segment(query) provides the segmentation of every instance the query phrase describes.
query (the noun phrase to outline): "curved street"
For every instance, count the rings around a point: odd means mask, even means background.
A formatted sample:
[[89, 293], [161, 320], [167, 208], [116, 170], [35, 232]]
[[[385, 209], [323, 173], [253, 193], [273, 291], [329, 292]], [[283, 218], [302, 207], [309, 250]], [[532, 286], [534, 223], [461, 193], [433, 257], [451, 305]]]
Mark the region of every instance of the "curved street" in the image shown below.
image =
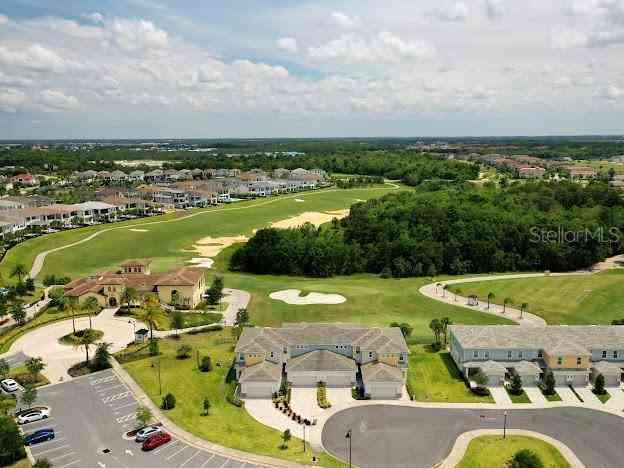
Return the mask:
[[[325, 424], [322, 434], [322, 442], [325, 449], [334, 456], [342, 460], [348, 461], [348, 440], [344, 437], [348, 430], [352, 431], [352, 463], [362, 468], [399, 467], [430, 468], [443, 461], [449, 454], [457, 438], [464, 432], [480, 429], [502, 429], [505, 413], [501, 410], [423, 408], [388, 405], [372, 405], [348, 409], [333, 415]], [[611, 468], [622, 466], [624, 430], [621, 417], [584, 408], [561, 407], [538, 410], [507, 410], [507, 428], [533, 431], [547, 435], [567, 445], [587, 468]]]

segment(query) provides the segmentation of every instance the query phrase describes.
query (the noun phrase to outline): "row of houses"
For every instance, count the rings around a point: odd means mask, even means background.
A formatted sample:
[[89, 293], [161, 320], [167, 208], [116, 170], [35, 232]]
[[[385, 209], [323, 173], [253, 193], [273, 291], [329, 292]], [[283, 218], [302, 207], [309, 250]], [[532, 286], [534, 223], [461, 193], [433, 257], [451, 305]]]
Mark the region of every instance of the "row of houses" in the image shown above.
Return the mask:
[[520, 375], [524, 386], [535, 386], [543, 382], [546, 374], [551, 371], [557, 386], [585, 386], [599, 374], [603, 375], [607, 386], [620, 386], [624, 372], [624, 326], [603, 326], [599, 325], [579, 326], [555, 325], [536, 327], [521, 327], [513, 325], [493, 326], [453, 326], [449, 327], [451, 355], [460, 370], [468, 380], [476, 372], [481, 372], [487, 376], [489, 385], [494, 386], [504, 385], [514, 375]]

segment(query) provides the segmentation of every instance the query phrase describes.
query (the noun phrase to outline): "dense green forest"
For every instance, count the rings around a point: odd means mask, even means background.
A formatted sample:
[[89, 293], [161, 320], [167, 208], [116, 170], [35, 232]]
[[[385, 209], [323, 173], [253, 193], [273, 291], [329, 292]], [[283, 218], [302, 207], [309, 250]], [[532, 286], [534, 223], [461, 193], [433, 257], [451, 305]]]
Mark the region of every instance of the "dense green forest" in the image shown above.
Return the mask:
[[513, 184], [504, 190], [490, 186], [481, 188], [466, 184], [445, 185], [428, 183], [409, 191], [395, 193], [352, 206], [349, 217], [318, 229], [310, 225], [295, 229], [282, 230], [270, 228], [261, 230], [232, 256], [230, 267], [234, 270], [256, 273], [327, 276], [360, 272], [380, 273], [397, 277], [431, 275], [442, 273], [455, 274], [535, 270], [568, 271], [587, 267], [607, 256], [622, 252], [623, 242], [619, 235], [624, 231], [624, 202], [618, 193], [599, 183], [584, 187], [576, 183], [542, 183]]

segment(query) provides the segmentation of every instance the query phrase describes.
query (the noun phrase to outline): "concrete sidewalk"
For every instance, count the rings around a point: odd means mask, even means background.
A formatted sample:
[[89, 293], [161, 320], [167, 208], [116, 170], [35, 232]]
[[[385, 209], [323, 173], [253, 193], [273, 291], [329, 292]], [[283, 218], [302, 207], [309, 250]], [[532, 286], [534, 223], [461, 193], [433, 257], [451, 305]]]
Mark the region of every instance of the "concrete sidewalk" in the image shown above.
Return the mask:
[[506, 390], [503, 386], [490, 386], [492, 387], [487, 387], [491, 394], [494, 400], [497, 405], [511, 405], [512, 402]]

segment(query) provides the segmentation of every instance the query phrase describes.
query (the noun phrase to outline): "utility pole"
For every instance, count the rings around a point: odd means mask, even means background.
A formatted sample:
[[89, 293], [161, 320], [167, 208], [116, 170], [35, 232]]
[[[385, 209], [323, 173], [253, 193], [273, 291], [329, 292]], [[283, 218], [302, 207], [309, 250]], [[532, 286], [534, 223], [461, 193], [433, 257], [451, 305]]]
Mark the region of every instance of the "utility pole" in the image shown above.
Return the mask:
[[504, 414], [504, 421], [503, 436], [504, 440], [506, 438], [506, 434], [507, 418], [507, 412], [505, 409]]
[[306, 428], [305, 424], [302, 425], [303, 431], [303, 451], [305, 454], [306, 450], [305, 433], [305, 428]]
[[159, 391], [159, 395], [163, 394], [162, 393], [161, 379], [161, 375], [160, 360], [158, 362], [158, 375]]

